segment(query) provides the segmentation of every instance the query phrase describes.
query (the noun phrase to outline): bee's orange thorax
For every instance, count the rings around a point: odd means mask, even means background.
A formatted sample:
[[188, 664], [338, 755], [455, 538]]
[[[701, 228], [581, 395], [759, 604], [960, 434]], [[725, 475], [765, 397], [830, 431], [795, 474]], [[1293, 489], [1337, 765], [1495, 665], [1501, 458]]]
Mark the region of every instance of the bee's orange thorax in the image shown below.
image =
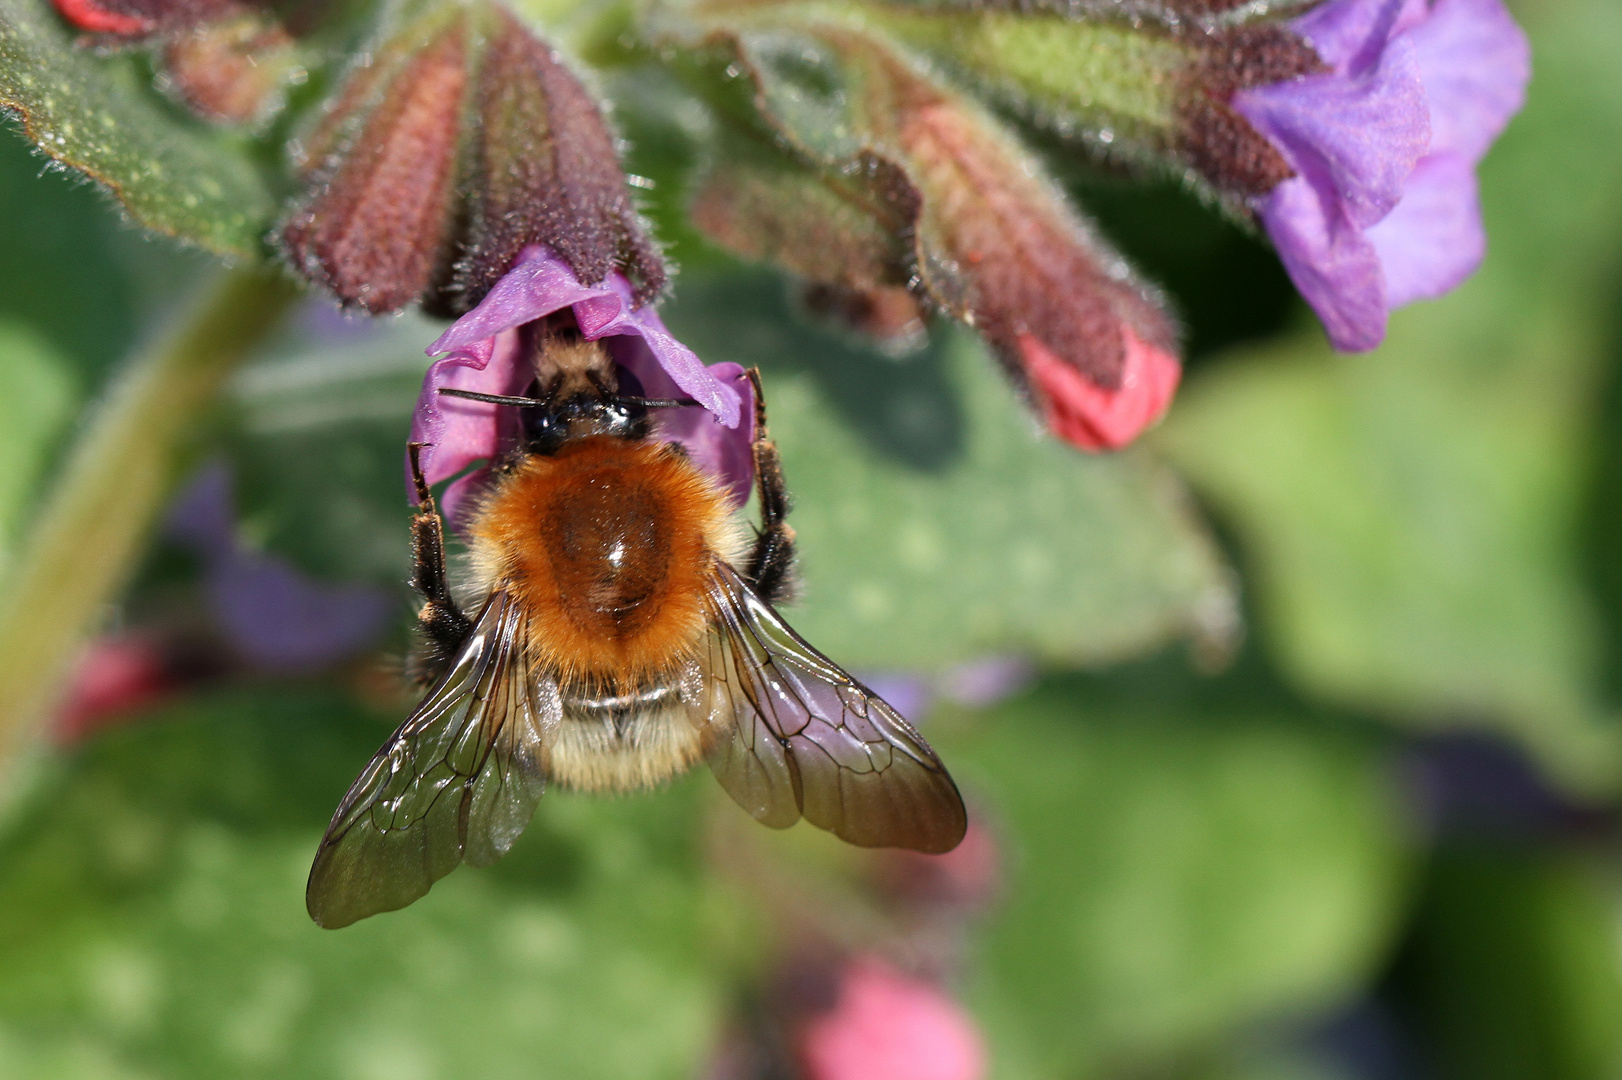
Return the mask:
[[530, 457], [498, 483], [470, 523], [473, 557], [484, 585], [507, 588], [528, 613], [532, 661], [571, 677], [609, 685], [632, 683], [669, 669], [693, 651], [707, 624], [706, 592], [713, 559], [728, 555], [731, 519], [724, 495], [682, 456], [654, 442], [592, 437], [568, 444], [557, 455]]

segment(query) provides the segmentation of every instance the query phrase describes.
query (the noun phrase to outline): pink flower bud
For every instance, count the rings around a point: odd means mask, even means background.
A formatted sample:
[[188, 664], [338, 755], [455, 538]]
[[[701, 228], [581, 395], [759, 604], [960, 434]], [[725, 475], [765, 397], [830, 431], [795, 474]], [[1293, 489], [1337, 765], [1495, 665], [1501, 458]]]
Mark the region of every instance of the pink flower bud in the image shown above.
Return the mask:
[[857, 957], [839, 975], [837, 998], [832, 1010], [810, 1018], [798, 1031], [797, 1049], [807, 1080], [978, 1080], [985, 1075], [986, 1055], [981, 1035], [971, 1017], [935, 984], [899, 973], [876, 957]]

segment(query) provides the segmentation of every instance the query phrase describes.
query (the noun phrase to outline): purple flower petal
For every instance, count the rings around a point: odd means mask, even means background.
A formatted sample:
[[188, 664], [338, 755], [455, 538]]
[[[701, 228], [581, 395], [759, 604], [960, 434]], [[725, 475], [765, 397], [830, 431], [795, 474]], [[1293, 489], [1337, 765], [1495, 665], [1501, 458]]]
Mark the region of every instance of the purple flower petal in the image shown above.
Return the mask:
[[1334, 347], [1344, 351], [1365, 351], [1378, 345], [1385, 333], [1387, 309], [1383, 276], [1377, 252], [1361, 231], [1347, 217], [1333, 194], [1316, 188], [1303, 177], [1295, 177], [1277, 186], [1259, 212], [1262, 220], [1294, 285], [1319, 316]]
[[1378, 255], [1384, 273], [1386, 305], [1390, 308], [1443, 295], [1464, 282], [1479, 265], [1485, 255], [1486, 237], [1482, 226], [1473, 163], [1461, 152], [1431, 154], [1421, 161], [1409, 181], [1404, 197], [1392, 213], [1363, 234]]
[[[443, 396], [439, 391], [448, 387], [502, 395], [522, 394], [531, 375], [520, 363], [518, 331], [510, 329], [460, 348], [430, 365], [414, 414], [410, 440], [424, 445], [419, 455], [426, 480], [432, 485], [458, 474], [475, 462], [496, 457], [501, 446], [517, 439], [519, 421], [513, 410], [482, 402]], [[452, 500], [447, 492], [445, 511], [455, 521], [459, 500]]]
[[911, 723], [918, 727], [924, 723], [933, 703], [933, 691], [928, 679], [921, 676], [900, 671], [890, 672], [864, 673], [862, 677], [863, 683]]
[[1446, 150], [1461, 153], [1472, 165], [1478, 162], [1509, 121], [1522, 107], [1530, 74], [1530, 50], [1526, 37], [1499, 0], [1438, 0], [1429, 17], [1409, 34], [1430, 106], [1433, 153]]
[[1307, 39], [1325, 62], [1340, 74], [1360, 74], [1377, 65], [1383, 52], [1390, 40], [1425, 18], [1427, 13], [1424, 0], [1332, 0], [1314, 8], [1290, 23], [1292, 29]]
[[725, 427], [735, 428], [739, 423], [740, 403], [734, 391], [711, 376], [703, 362], [670, 334], [651, 306], [633, 310], [634, 289], [618, 271], [596, 287], [581, 286], [568, 265], [543, 246], [527, 247], [515, 266], [474, 309], [451, 326], [428, 350], [430, 355], [464, 352], [484, 340], [572, 306], [583, 336], [589, 340], [621, 335], [641, 336], [681, 390], [718, 416]]
[[[518, 328], [570, 306], [585, 338], [604, 341], [615, 361], [637, 377], [649, 397], [690, 396], [705, 408], [659, 409], [654, 419], [658, 436], [682, 444], [699, 467], [723, 486], [736, 506], [746, 502], [753, 479], [754, 400], [744, 369], [733, 363], [707, 366], [670, 334], [652, 307], [633, 308], [633, 287], [617, 271], [597, 287], [581, 286], [569, 266], [542, 247], [531, 247], [477, 307], [453, 324], [427, 351], [431, 354], [448, 353], [429, 367], [413, 421], [410, 441], [425, 444], [420, 456], [426, 480], [432, 485], [458, 475], [477, 461], [493, 459], [521, 438], [520, 424], [514, 409], [440, 395], [440, 389], [452, 387], [496, 394], [523, 394], [533, 376], [520, 354]], [[489, 474], [481, 469], [452, 483], [442, 498], [443, 510], [454, 524], [464, 519], [469, 497], [481, 487]]]
[[166, 531], [173, 539], [202, 556], [230, 551], [236, 543], [236, 530], [232, 507], [232, 482], [230, 469], [222, 463], [216, 462], [205, 466], [184, 486], [171, 505], [166, 518]]
[[671, 335], [652, 306], [632, 310], [633, 289], [623, 275], [613, 274], [607, 282], [621, 303], [611, 310], [606, 300], [575, 308], [583, 335], [590, 340], [616, 335], [641, 337], [663, 370], [681, 391], [717, 417], [723, 426], [737, 429], [742, 415], [742, 402], [735, 388], [726, 384], [690, 350]]
[[[709, 366], [707, 374], [737, 395], [740, 402], [740, 422], [729, 430], [711, 410], [686, 407], [654, 410], [654, 437], [682, 445], [699, 469], [715, 480], [726, 492], [735, 509], [748, 501], [754, 479], [753, 444], [755, 433], [755, 406], [753, 386], [743, 366], [728, 362]], [[625, 337], [610, 340], [609, 345], [615, 361], [635, 375], [649, 397], [665, 397], [678, 395], [678, 386], [648, 347], [644, 339]]]
[[1038, 672], [1030, 658], [1020, 655], [994, 654], [957, 665], [943, 674], [940, 681], [942, 694], [955, 703], [974, 708], [990, 707], [1025, 690], [1035, 682]]
[[1429, 124], [1423, 85], [1411, 46], [1401, 40], [1389, 43], [1376, 63], [1357, 74], [1329, 73], [1242, 91], [1234, 96], [1234, 106], [1279, 148], [1294, 169], [1317, 186], [1331, 186], [1353, 224], [1364, 228], [1384, 217], [1402, 196], [1402, 185], [1429, 145]]
[[307, 670], [321, 667], [364, 650], [384, 627], [393, 607], [383, 592], [365, 585], [328, 585], [313, 580], [282, 560], [239, 550], [215, 562], [208, 571], [210, 609], [235, 648], [258, 667], [280, 670]]
[[1348, 352], [1372, 348], [1383, 339], [1387, 311], [1412, 300], [1437, 296], [1457, 286], [1479, 265], [1485, 248], [1472, 168], [1521, 105], [1530, 69], [1525, 37], [1497, 0], [1375, 0], [1331, 0], [1291, 23], [1333, 68], [1333, 72], [1241, 91], [1234, 98], [1234, 106], [1273, 142], [1298, 174], [1269, 194], [1257, 209], [1294, 283], [1322, 319], [1333, 345]]
[[282, 559], [248, 550], [240, 539], [232, 507], [232, 482], [229, 468], [218, 464], [205, 467], [177, 498], [168, 517], [169, 533], [204, 561], [209, 607], [233, 648], [252, 664], [268, 669], [299, 670], [318, 668], [364, 650], [381, 633], [393, 609], [390, 600], [380, 589], [358, 584], [327, 584], [314, 580]]

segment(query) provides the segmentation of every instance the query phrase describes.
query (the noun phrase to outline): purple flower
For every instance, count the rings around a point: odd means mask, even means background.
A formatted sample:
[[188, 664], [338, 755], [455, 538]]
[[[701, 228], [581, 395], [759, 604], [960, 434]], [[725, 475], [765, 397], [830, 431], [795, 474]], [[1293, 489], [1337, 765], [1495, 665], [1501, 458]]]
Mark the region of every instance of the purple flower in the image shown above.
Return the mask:
[[224, 466], [212, 466], [204, 470], [178, 497], [168, 518], [169, 534], [203, 560], [210, 612], [235, 651], [255, 666], [272, 670], [299, 671], [319, 668], [356, 654], [371, 645], [390, 621], [394, 606], [381, 590], [361, 584], [327, 584], [314, 580], [284, 560], [252, 550], [242, 543], [232, 512], [231, 476]]
[[1331, 0], [1292, 23], [1331, 68], [1330, 72], [1239, 91], [1233, 105], [1276, 146], [1297, 174], [1257, 201], [1256, 208], [1292, 280], [1319, 315], [1335, 348], [1350, 351], [1373, 349], [1383, 339], [1388, 311], [1411, 301], [1439, 296], [1461, 284], [1479, 265], [1486, 249], [1473, 170], [1522, 102], [1531, 67], [1527, 39], [1497, 0]]
[[[420, 459], [430, 485], [458, 475], [476, 462], [493, 460], [519, 442], [519, 422], [514, 409], [440, 395], [442, 387], [506, 395], [523, 395], [534, 377], [519, 350], [519, 328], [569, 307], [587, 340], [603, 340], [614, 360], [636, 377], [649, 397], [688, 396], [704, 408], [663, 408], [655, 411], [656, 436], [682, 445], [697, 465], [726, 489], [736, 506], [746, 502], [753, 477], [754, 397], [746, 372], [734, 362], [707, 366], [670, 334], [651, 306], [634, 308], [634, 288], [618, 270], [596, 286], [582, 286], [569, 266], [544, 246], [527, 247], [517, 262], [476, 307], [457, 321], [427, 350], [430, 355], [447, 354], [430, 365], [414, 417], [410, 440], [426, 445]], [[488, 469], [481, 467], [453, 482], [442, 499], [446, 514], [455, 522], [467, 495], [485, 481]]]

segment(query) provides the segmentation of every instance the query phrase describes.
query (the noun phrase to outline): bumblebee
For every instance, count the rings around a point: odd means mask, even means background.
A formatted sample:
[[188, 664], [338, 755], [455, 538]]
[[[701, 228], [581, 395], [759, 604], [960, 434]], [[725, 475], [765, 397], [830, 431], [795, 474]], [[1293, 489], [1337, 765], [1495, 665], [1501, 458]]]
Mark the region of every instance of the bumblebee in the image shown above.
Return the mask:
[[760, 523], [753, 536], [737, 521], [724, 492], [675, 445], [653, 439], [649, 409], [692, 406], [693, 402], [621, 394], [622, 373], [599, 343], [584, 340], [575, 327], [536, 328], [530, 342], [535, 378], [527, 397], [440, 391], [520, 410], [522, 445], [494, 468], [494, 478], [466, 518], [471, 573], [460, 604], [447, 579], [443, 523], [412, 446], [411, 461], [419, 508], [412, 521], [413, 583], [424, 599], [418, 618], [422, 644], [412, 664], [427, 694], [351, 785], [320, 843], [306, 890], [307, 909], [318, 925], [335, 928], [412, 903], [459, 864], [488, 865], [505, 853], [527, 825], [547, 783], [584, 791], [627, 791], [655, 786], [703, 759], [732, 798], [763, 824], [782, 829], [803, 818], [855, 845], [943, 852], [955, 847], [966, 831], [965, 807], [951, 778], [923, 737], [889, 705], [801, 639], [772, 607], [787, 594], [795, 549], [778, 452], [768, 436], [757, 374], [753, 452]]

